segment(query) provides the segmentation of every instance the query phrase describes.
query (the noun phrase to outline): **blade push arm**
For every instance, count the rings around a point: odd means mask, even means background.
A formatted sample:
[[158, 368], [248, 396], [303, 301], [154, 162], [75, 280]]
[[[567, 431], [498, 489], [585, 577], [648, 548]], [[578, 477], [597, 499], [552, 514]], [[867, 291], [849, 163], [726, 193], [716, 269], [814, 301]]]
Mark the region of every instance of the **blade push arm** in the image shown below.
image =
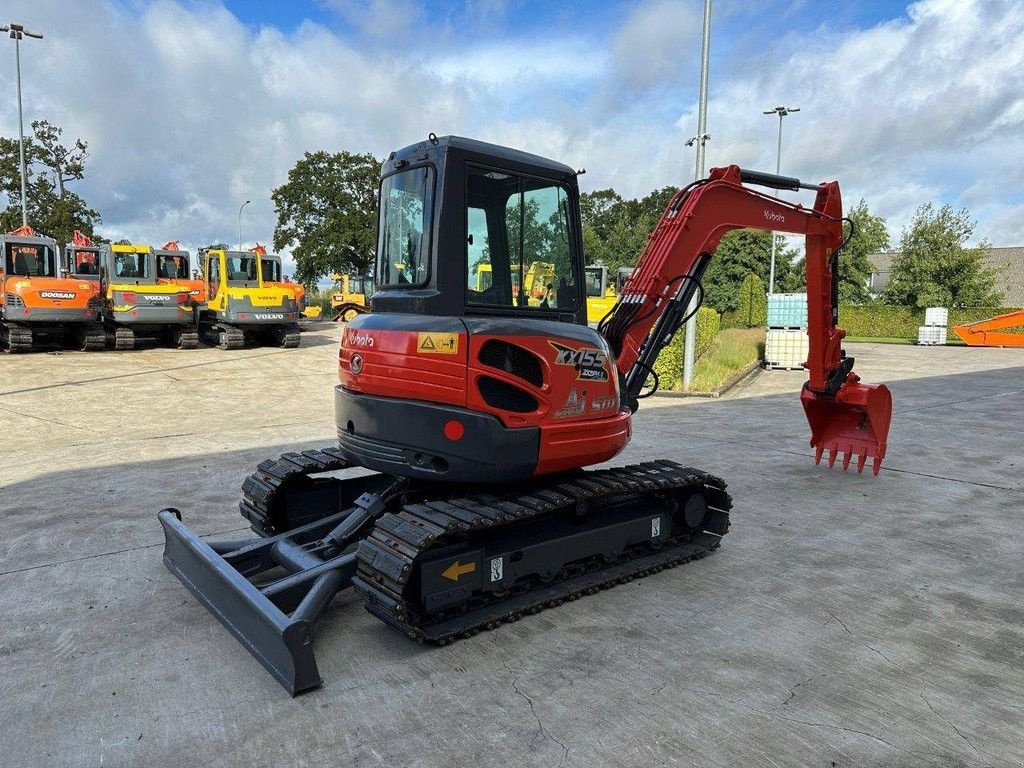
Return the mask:
[[[868, 456], [875, 456], [875, 472], [884, 454], [889, 421], [889, 391], [883, 387], [865, 387], [852, 371], [853, 359], [844, 357], [840, 345], [846, 332], [837, 327], [838, 250], [843, 242], [841, 193], [837, 181], [810, 186], [796, 179], [729, 167], [712, 169], [708, 177], [677, 192], [650, 237], [616, 305], [598, 327], [611, 344], [623, 384], [623, 399], [633, 410], [658, 356], [686, 319], [686, 310], [722, 237], [732, 229], [749, 228], [805, 235], [808, 304], [809, 378], [802, 395], [819, 460], [823, 450], [831, 450], [830, 463], [841, 450], [847, 452], [844, 467], [854, 453], [860, 454], [859, 469]], [[813, 208], [786, 202], [745, 186], [743, 182], [779, 189], [810, 189], [817, 192]]]

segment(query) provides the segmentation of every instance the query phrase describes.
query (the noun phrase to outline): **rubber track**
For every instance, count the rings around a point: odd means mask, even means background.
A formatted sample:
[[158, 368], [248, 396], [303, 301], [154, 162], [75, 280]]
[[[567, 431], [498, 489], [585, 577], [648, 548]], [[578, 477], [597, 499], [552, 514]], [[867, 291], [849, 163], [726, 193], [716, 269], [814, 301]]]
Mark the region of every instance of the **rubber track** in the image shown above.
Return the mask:
[[193, 329], [181, 331], [178, 339], [177, 348], [180, 349], [194, 349], [198, 347], [199, 338], [198, 331]]
[[92, 324], [85, 329], [81, 339], [80, 349], [83, 351], [100, 351], [106, 349], [106, 333], [102, 325], [98, 324]]
[[279, 458], [264, 460], [257, 466], [256, 470], [243, 481], [242, 488], [243, 497], [239, 505], [240, 515], [250, 522], [253, 531], [264, 538], [283, 531], [278, 530], [274, 520], [274, 505], [276, 500], [286, 494], [290, 483], [304, 476], [347, 468], [351, 465], [336, 448], [323, 448], [282, 454]]
[[6, 351], [13, 353], [28, 352], [33, 349], [33, 339], [31, 329], [25, 326], [6, 323], [4, 325], [4, 335], [6, 343]]
[[130, 328], [120, 326], [115, 328], [114, 343], [114, 349], [121, 351], [132, 350], [135, 346], [135, 336], [134, 331]]
[[[476, 493], [464, 498], [407, 505], [397, 514], [385, 513], [376, 523], [374, 530], [357, 547], [358, 568], [352, 587], [365, 598], [367, 610], [413, 640], [443, 644], [522, 617], [639, 576], [701, 558], [718, 547], [727, 530], [731, 500], [721, 479], [666, 460], [612, 469], [592, 471], [566, 479], [537, 484], [525, 492]], [[704, 489], [712, 531], [671, 540], [660, 550], [623, 555], [628, 560], [563, 573], [561, 580], [475, 606], [461, 616], [419, 616], [406, 600], [405, 589], [416, 570], [416, 559], [436, 548], [458, 542], [467, 532], [493, 528], [509, 523], [574, 509], [581, 502], [591, 502], [603, 496], [640, 495], [688, 487]], [[471, 538], [466, 547], [474, 548]]]
[[296, 323], [290, 323], [283, 329], [284, 333], [281, 341], [280, 346], [284, 348], [295, 348], [299, 347], [301, 339], [301, 333], [300, 326]]
[[[245, 334], [241, 329], [230, 326], [215, 326], [213, 331], [214, 337], [218, 340], [214, 343], [218, 348], [228, 350], [235, 350], [244, 348], [245, 344]], [[221, 343], [219, 337], [221, 331], [225, 332], [225, 338], [224, 343]]]

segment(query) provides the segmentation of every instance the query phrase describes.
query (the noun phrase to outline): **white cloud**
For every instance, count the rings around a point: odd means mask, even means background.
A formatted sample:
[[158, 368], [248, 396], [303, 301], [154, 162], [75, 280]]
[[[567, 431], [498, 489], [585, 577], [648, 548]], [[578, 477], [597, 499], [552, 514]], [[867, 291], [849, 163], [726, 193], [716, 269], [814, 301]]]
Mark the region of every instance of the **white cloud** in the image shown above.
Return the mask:
[[[471, 16], [468, 5], [457, 19], [424, 20], [408, 2], [340, 3], [355, 33], [346, 36], [308, 21], [293, 31], [247, 27], [219, 4], [161, 0], [144, 6], [118, 3], [67, 4], [56, 0], [16, 0], [10, 15], [45, 30], [46, 40], [26, 42], [23, 52], [27, 120], [44, 117], [91, 144], [87, 179], [77, 187], [104, 216], [103, 234], [158, 243], [176, 237], [191, 245], [237, 240], [237, 205], [252, 198], [243, 218], [246, 240], [270, 241], [275, 220], [269, 194], [306, 149], [368, 151], [380, 156], [433, 132], [463, 134], [521, 148], [589, 170], [580, 182], [589, 189], [611, 186], [630, 197], [692, 179], [693, 153], [682, 144], [695, 130], [701, 10], [699, 2], [671, 3], [651, 0], [628, 6], [621, 25], [604, 36], [587, 28], [533, 37], [450, 33]], [[721, 43], [728, 25], [713, 28], [712, 52], [729, 49], [732, 58], [714, 61], [710, 81], [708, 166], [732, 163], [773, 170], [777, 122], [760, 111], [783, 101], [803, 108], [785, 121], [783, 172], [813, 180], [840, 178], [849, 204], [864, 196], [872, 210], [888, 217], [894, 239], [919, 203], [934, 200], [968, 205], [979, 220], [978, 235], [1003, 246], [1024, 242], [1020, 221], [1024, 179], [1024, 7], [1009, 0], [928, 0], [911, 6], [906, 17], [865, 30], [794, 32], [751, 53]], [[423, 31], [436, 46], [391, 47], [370, 33], [411, 19], [438, 25]], [[0, 135], [16, 135], [16, 110], [0, 110]], [[0, 90], [13, 91], [13, 66], [0, 64]], [[502, 16], [500, 6], [479, 13]]]

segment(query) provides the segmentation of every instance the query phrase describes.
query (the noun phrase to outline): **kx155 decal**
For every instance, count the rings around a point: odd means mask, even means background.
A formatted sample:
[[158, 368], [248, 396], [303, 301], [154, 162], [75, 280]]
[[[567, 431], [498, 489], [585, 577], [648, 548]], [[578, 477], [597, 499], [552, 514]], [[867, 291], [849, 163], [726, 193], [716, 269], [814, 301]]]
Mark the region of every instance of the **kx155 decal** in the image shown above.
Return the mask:
[[605, 381], [609, 378], [606, 355], [600, 350], [592, 347], [585, 347], [574, 349], [558, 342], [549, 341], [550, 345], [556, 350], [555, 364], [572, 367], [577, 370], [577, 379], [591, 381]]

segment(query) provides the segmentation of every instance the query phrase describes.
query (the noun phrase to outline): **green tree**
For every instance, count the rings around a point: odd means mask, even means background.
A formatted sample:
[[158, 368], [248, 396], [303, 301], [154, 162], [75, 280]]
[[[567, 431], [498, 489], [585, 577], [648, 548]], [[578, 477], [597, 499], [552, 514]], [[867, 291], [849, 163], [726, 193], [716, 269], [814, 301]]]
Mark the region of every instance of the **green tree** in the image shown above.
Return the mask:
[[272, 246], [276, 251], [290, 246], [297, 265], [295, 279], [308, 287], [315, 284], [319, 278], [332, 272], [365, 271], [373, 262], [376, 240], [377, 195], [382, 163], [370, 154], [319, 151], [305, 153], [289, 172], [287, 182], [272, 191], [277, 217]]
[[[721, 312], [736, 310], [739, 304], [741, 285], [748, 274], [755, 274], [765, 286], [769, 281], [771, 254], [771, 233], [763, 230], [742, 229], [729, 232], [721, 240], [702, 281], [705, 291], [705, 304]], [[785, 246], [785, 239], [780, 237], [776, 252], [776, 290], [782, 292], [803, 291], [804, 279], [802, 262], [796, 260], [798, 254], [796, 250]]]
[[738, 302], [737, 321], [747, 327], [764, 327], [767, 322], [767, 298], [763, 281], [756, 274], [750, 273], [743, 281], [740, 287]]
[[581, 213], [583, 228], [584, 251], [588, 263], [603, 262], [613, 275], [620, 267], [632, 267], [641, 254], [651, 232], [657, 224], [666, 206], [676, 191], [676, 187], [668, 186], [650, 193], [643, 198], [627, 200], [611, 189], [581, 194]]
[[850, 223], [844, 221], [844, 236], [850, 239], [839, 253], [839, 296], [842, 303], [862, 304], [870, 301], [871, 297], [868, 289], [868, 282], [873, 268], [867, 256], [889, 249], [890, 243], [885, 219], [871, 214], [868, 209], [866, 201], [862, 198], [857, 205], [848, 211], [848, 218], [853, 222], [853, 232], [850, 236]]
[[898, 254], [895, 258], [884, 298], [887, 303], [916, 307], [941, 306], [997, 306], [1003, 298], [995, 289], [995, 269], [985, 269], [983, 261], [989, 246], [985, 241], [972, 249], [964, 246], [974, 232], [975, 224], [966, 208], [956, 212], [947, 203], [937, 210], [929, 203], [919, 207], [909, 226], [902, 232]]
[[[62, 244], [70, 241], [73, 232], [76, 228], [91, 236], [101, 217], [97, 211], [88, 206], [84, 199], [67, 188], [67, 183], [84, 179], [88, 145], [80, 138], [67, 147], [61, 143], [62, 129], [44, 120], [32, 122], [33, 134], [25, 142], [27, 204], [28, 224], [38, 231], [53, 237]], [[0, 212], [0, 231], [7, 231], [21, 225], [20, 163], [18, 141], [0, 137], [0, 192], [6, 199], [6, 205]]]

